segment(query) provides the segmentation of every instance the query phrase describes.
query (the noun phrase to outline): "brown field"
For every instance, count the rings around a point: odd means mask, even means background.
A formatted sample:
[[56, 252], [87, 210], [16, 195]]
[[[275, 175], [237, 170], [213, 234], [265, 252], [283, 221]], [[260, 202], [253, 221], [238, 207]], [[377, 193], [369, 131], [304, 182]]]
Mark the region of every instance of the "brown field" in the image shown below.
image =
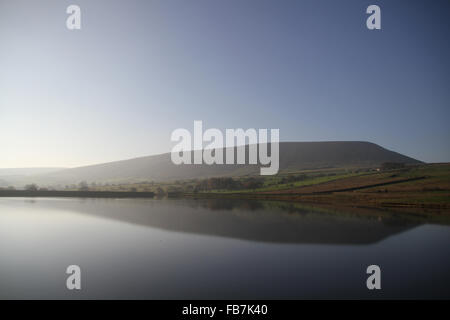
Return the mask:
[[332, 203], [338, 203], [342, 205], [372, 207], [390, 207], [410, 209], [426, 209], [450, 213], [450, 164], [432, 164], [385, 172], [381, 172], [346, 178], [315, 185], [302, 187], [289, 190], [280, 190], [266, 193], [272, 196], [279, 196], [286, 199], [309, 202]]
[[441, 164], [429, 164], [388, 171], [370, 173], [309, 185], [287, 189], [280, 189], [269, 191], [257, 191], [249, 193], [207, 194], [198, 194], [194, 196], [249, 198], [293, 201], [305, 203], [349, 207], [372, 208], [387, 208], [423, 214], [450, 214], [450, 162]]

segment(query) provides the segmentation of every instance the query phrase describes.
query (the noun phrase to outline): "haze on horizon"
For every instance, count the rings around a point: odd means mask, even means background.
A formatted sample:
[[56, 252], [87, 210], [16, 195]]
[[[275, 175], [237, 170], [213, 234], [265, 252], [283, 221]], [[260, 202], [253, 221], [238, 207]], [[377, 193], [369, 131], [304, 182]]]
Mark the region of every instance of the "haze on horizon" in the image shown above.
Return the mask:
[[281, 141], [369, 141], [425, 162], [450, 162], [450, 128], [448, 124], [450, 95], [450, 44], [448, 40], [450, 3], [446, 1], [375, 1], [382, 9], [382, 30], [367, 30], [365, 9], [373, 2], [356, 0], [334, 1], [261, 0], [119, 1], [75, 1], [82, 9], [82, 31], [69, 31], [66, 27], [66, 9], [73, 1], [45, 0], [37, 2], [0, 0], [0, 47], [7, 50], [0, 50], [0, 168], [39, 167], [75, 167], [169, 152], [172, 146], [170, 135], [177, 127], [192, 130], [194, 120], [202, 120], [205, 128], [279, 128]]

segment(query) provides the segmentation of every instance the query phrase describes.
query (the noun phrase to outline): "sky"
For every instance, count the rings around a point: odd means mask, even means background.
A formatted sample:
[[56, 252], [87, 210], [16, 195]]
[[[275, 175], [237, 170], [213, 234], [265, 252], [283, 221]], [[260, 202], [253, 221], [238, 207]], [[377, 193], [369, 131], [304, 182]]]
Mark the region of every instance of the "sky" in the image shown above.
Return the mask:
[[[338, 141], [347, 140], [368, 141], [426, 162], [450, 162], [450, 128], [448, 124], [450, 113], [450, 40], [449, 1], [275, 0], [169, 0], [138, 1], [66, 0], [40, 1], [0, 0], [0, 168], [27, 167], [73, 167], [168, 152], [175, 143], [170, 141], [171, 133], [178, 128], [193, 130], [193, 120], [202, 120], [204, 128], [280, 128], [280, 141]], [[366, 8], [373, 3], [381, 7], [381, 30], [368, 30]], [[76, 3], [81, 9], [81, 30], [68, 30], [66, 7]]]

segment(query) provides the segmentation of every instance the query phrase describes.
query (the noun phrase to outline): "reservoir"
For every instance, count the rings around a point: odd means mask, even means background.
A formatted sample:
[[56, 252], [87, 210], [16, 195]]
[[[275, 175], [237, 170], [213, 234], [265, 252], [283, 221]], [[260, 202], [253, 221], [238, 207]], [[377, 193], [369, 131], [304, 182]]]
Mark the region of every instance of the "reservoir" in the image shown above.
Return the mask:
[[[219, 199], [93, 199], [71, 198], [0, 198], [0, 299], [258, 299], [330, 299], [450, 298], [450, 225], [444, 218], [430, 219], [424, 215], [362, 209], [319, 208], [306, 205], [283, 202]], [[66, 285], [66, 267], [77, 264], [81, 270], [81, 290], [67, 290]], [[366, 270], [369, 265], [378, 265], [381, 270], [381, 290], [367, 290], [366, 283], [368, 276]]]

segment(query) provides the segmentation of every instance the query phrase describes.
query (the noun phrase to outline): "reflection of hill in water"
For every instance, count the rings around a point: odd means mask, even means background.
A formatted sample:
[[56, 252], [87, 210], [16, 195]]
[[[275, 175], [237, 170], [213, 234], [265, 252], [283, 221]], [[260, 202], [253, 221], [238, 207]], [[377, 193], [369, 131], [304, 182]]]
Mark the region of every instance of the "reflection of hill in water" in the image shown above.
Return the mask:
[[287, 203], [281, 203], [235, 200], [140, 200], [128, 199], [124, 200], [104, 199], [76, 199], [64, 200], [38, 199], [35, 204], [47, 208], [71, 211], [97, 217], [104, 218], [171, 231], [209, 235], [256, 241], [288, 243], [347, 244], [368, 244], [377, 242], [387, 237], [411, 229], [419, 223], [393, 216], [380, 219], [375, 215], [367, 216], [356, 216], [352, 214], [340, 214], [314, 211]]

